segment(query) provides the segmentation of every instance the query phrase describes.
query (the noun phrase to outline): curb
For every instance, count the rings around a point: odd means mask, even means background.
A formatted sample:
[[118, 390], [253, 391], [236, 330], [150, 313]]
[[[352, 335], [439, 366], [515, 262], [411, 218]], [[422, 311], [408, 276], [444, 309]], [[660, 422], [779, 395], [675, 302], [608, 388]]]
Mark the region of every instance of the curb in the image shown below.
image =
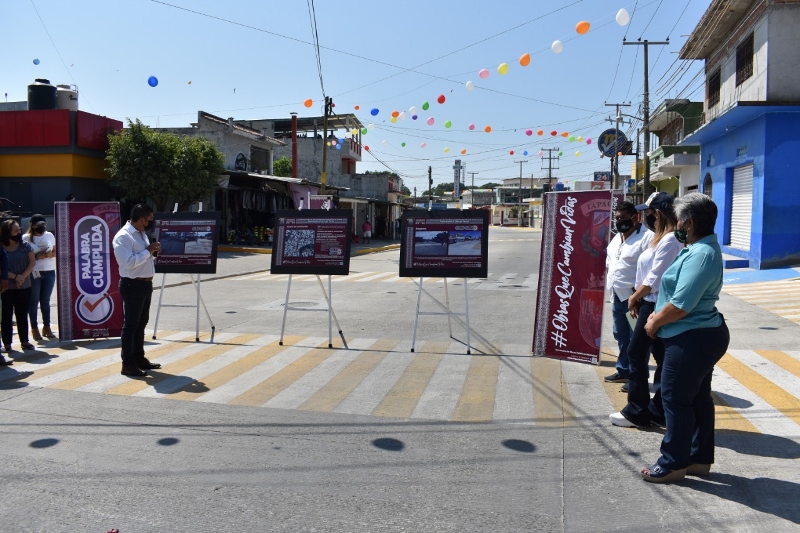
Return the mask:
[[250, 253], [271, 254], [273, 249], [269, 248], [265, 248], [247, 247], [241, 246], [219, 245], [217, 250], [222, 252], [245, 253]]
[[378, 247], [359, 249], [351, 251], [351, 257], [353, 256], [364, 255], [370, 253], [380, 252], [398, 249], [401, 247], [399, 243], [395, 244], [387, 245], [382, 247]]

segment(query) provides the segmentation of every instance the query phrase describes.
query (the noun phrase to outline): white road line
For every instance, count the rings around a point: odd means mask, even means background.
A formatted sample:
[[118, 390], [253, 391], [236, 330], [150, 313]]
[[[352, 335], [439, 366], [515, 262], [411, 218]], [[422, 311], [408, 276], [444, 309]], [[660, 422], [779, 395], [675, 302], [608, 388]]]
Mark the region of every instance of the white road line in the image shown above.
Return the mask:
[[530, 358], [506, 357], [500, 357], [500, 363], [493, 414], [493, 420], [518, 420], [533, 423], [534, 414], [533, 393], [533, 387], [531, 373]]
[[344, 276], [332, 276], [332, 282], [334, 283], [338, 282], [353, 281], [359, 278], [370, 275], [374, 275], [374, 272], [361, 272], [359, 273], [352, 273], [348, 275]]
[[353, 340], [349, 345], [349, 350], [342, 349], [334, 351], [331, 355], [301, 378], [266, 402], [263, 407], [290, 409], [296, 409], [311, 397], [355, 359], [366, 349], [375, 343], [377, 339], [358, 338]]
[[141, 397], [160, 397], [176, 392], [182, 388], [211, 374], [243, 358], [261, 347], [278, 340], [280, 336], [271, 334], [260, 337], [256, 343], [241, 345], [201, 363], [185, 371], [179, 375], [169, 377], [153, 386], [137, 392], [134, 396]]
[[715, 367], [712, 382], [712, 390], [723, 393], [725, 402], [727, 403], [749, 421], [762, 433], [794, 439], [800, 439], [800, 426], [773, 407], [754, 392], [749, 389], [718, 367]]
[[463, 354], [463, 345], [453, 341], [449, 346], [441, 361], [420, 398], [410, 418], [420, 418], [442, 420], [450, 420], [462, 392], [468, 369], [471, 361], [471, 356]]
[[393, 272], [382, 272], [365, 278], [361, 278], [354, 281], [357, 282], [363, 282], [370, 281], [385, 277], [389, 277], [395, 275], [397, 275]]
[[800, 378], [765, 358], [750, 350], [742, 350], [732, 349], [727, 351], [733, 356], [748, 367], [798, 399], [800, 399]]
[[594, 365], [563, 361], [561, 363], [563, 375], [566, 382], [569, 394], [574, 406], [575, 414], [578, 424], [583, 426], [592, 425], [611, 425], [607, 417], [615, 411], [607, 394], [601, 382], [598, 378]]
[[388, 353], [373, 370], [347, 397], [334, 411], [339, 413], [371, 415], [380, 402], [392, 388], [405, 370], [417, 354], [409, 352], [411, 344], [409, 340], [404, 340], [397, 345], [392, 352]]
[[264, 381], [327, 340], [323, 337], [306, 337], [303, 341], [303, 346], [286, 346], [284, 350], [255, 367], [237, 376], [221, 386], [198, 397], [195, 401], [214, 403], [226, 403], [230, 401]]

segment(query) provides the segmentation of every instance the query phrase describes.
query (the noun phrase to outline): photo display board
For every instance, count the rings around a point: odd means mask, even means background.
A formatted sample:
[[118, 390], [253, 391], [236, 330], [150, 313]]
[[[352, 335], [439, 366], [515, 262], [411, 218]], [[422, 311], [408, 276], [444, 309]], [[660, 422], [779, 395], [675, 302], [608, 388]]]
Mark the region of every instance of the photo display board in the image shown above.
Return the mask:
[[271, 261], [271, 273], [278, 274], [349, 275], [351, 233], [353, 212], [349, 209], [326, 210], [322, 209], [309, 209], [307, 210], [281, 210], [276, 213], [276, 220]]
[[486, 278], [488, 273], [488, 246], [489, 210], [434, 210], [430, 211], [412, 210], [404, 213], [402, 219], [402, 233], [399, 276], [404, 277], [425, 277]]
[[155, 259], [155, 273], [216, 274], [218, 244], [218, 236], [221, 218], [221, 213], [211, 212], [154, 213], [155, 230], [154, 237], [161, 245], [161, 251]]

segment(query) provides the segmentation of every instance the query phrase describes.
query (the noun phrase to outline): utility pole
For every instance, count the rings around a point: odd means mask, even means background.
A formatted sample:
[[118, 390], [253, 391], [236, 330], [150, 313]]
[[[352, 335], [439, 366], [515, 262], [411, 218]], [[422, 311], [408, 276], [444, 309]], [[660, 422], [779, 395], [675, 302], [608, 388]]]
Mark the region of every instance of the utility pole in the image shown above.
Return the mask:
[[[553, 160], [558, 161], [559, 157], [558, 155], [554, 157], [552, 155], [552, 151], [557, 153], [561, 150], [558, 148], [546, 148], [541, 151], [548, 151], [548, 157], [542, 157], [543, 163], [545, 159], [549, 162], [547, 167], [548, 171], [548, 186], [552, 192], [552, 171], [554, 168], [558, 170], [559, 166], [553, 167]], [[541, 168], [544, 169], [544, 166]]]
[[471, 202], [474, 207], [475, 203], [474, 182], [474, 175], [479, 173], [480, 172], [476, 172], [470, 171], [471, 177]]
[[604, 105], [616, 108], [616, 114], [613, 120], [609, 117], [608, 121], [614, 123], [615, 123], [614, 152], [611, 159], [611, 171], [613, 179], [612, 186], [614, 190], [619, 189], [619, 171], [618, 167], [619, 161], [619, 154], [618, 137], [620, 124], [625, 124], [620, 111], [620, 107], [629, 107], [631, 103], [623, 104], [616, 103], [612, 104], [607, 103]]
[[623, 45], [644, 45], [644, 80], [643, 113], [644, 145], [643, 147], [644, 157], [643, 196], [645, 199], [649, 196], [651, 187], [650, 180], [650, 166], [649, 153], [650, 149], [649, 128], [650, 113], [649, 104], [649, 76], [648, 49], [649, 45], [669, 45], [669, 40], [661, 42], [651, 42], [647, 40], [634, 42], [626, 42], [623, 38]]
[[432, 190], [433, 186], [432, 175], [432, 168], [433, 167], [429, 166], [428, 173], [429, 196], [429, 200], [428, 211], [432, 211]]
[[413, 203], [414, 207], [416, 207], [417, 195], [417, 188], [415, 185], [414, 190], [414, 199]]
[[321, 180], [320, 194], [324, 195], [326, 192], [327, 145], [328, 141], [327, 138], [328, 116], [332, 107], [332, 98], [325, 96], [323, 123], [323, 146]]
[[522, 164], [528, 162], [527, 160], [521, 160], [519, 161], [514, 161], [515, 164], [518, 163], [520, 164], [519, 187], [519, 196], [518, 200], [519, 204], [518, 211], [518, 227], [522, 227]]

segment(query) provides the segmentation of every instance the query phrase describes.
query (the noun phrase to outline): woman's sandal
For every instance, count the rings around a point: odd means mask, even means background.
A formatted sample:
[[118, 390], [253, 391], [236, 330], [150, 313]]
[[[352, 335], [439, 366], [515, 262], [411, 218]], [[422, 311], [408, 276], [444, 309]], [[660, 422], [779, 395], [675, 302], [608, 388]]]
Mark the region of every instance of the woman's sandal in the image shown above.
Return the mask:
[[668, 483], [683, 480], [687, 472], [687, 468], [669, 471], [659, 465], [655, 464], [648, 468], [641, 469], [641, 474], [644, 480], [653, 483]]
[[686, 475], [693, 476], [700, 476], [702, 477], [710, 475], [711, 464], [698, 464], [690, 464], [686, 469]]

